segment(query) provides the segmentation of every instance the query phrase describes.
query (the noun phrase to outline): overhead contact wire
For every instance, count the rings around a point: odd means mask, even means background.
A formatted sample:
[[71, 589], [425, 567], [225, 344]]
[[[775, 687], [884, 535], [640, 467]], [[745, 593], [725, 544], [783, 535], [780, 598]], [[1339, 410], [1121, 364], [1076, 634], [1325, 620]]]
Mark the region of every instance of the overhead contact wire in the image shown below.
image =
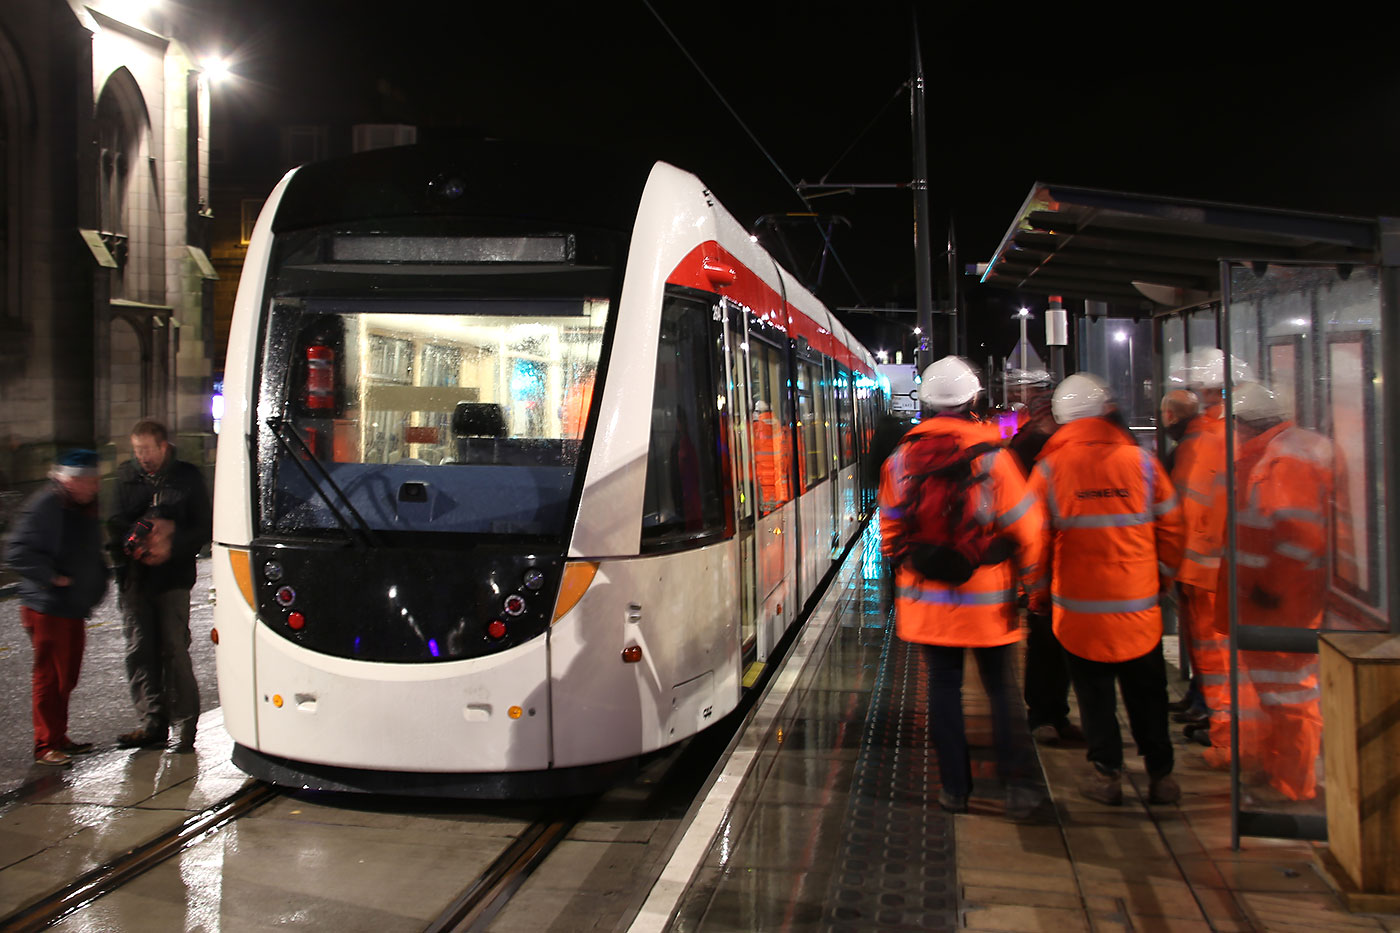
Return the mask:
[[[794, 193], [809, 212], [815, 213], [810, 202], [777, 162], [712, 80], [661, 16], [649, 0], [641, 0], [648, 10], [739, 125], [786, 184]], [[861, 306], [866, 303], [860, 290], [845, 266], [826, 232], [814, 216], [813, 223], [835, 262], [842, 272]]]

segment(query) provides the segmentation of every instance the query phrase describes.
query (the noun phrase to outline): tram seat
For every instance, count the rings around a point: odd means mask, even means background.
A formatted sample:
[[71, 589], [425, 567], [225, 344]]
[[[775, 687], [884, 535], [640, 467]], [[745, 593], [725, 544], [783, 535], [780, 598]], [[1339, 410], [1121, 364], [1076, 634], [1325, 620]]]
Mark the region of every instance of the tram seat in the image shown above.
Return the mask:
[[457, 404], [453, 413], [451, 424], [457, 451], [456, 462], [464, 464], [487, 464], [497, 462], [500, 444], [499, 439], [506, 437], [506, 424], [502, 406], [495, 403], [469, 402], [464, 401]]

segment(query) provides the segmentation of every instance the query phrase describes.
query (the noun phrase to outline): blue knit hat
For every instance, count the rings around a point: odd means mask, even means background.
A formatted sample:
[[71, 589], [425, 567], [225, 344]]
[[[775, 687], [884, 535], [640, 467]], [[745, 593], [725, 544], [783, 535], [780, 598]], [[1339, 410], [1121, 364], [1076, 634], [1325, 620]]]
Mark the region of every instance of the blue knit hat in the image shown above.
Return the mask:
[[55, 463], [53, 473], [58, 476], [75, 478], [98, 475], [98, 456], [96, 452], [90, 449], [70, 449], [59, 456]]

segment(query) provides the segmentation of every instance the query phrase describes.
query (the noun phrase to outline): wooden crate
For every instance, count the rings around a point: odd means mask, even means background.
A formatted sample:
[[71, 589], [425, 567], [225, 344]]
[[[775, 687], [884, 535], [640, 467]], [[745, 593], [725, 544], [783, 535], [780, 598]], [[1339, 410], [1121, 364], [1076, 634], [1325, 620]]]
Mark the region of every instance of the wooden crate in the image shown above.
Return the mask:
[[1319, 638], [1328, 832], [1328, 851], [1322, 860], [1343, 898], [1353, 910], [1388, 911], [1400, 908], [1400, 777], [1400, 636], [1383, 633], [1328, 633]]

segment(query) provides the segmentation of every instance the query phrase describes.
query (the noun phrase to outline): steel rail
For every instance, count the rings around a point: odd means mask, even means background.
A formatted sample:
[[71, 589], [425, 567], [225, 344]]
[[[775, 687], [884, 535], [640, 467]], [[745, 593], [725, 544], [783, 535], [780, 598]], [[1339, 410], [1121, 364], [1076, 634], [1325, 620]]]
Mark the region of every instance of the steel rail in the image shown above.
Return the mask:
[[567, 834], [578, 821], [582, 812], [581, 808], [566, 815], [541, 819], [530, 825], [432, 922], [424, 929], [424, 933], [465, 933], [485, 928], [553, 849]]

